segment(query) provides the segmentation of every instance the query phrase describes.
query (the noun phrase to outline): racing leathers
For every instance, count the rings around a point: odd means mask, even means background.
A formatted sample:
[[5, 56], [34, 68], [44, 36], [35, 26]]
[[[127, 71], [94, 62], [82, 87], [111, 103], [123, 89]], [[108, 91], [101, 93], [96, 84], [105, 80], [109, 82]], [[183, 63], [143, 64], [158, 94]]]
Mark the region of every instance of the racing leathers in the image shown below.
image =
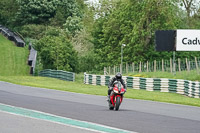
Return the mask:
[[123, 85], [125, 90], [126, 90], [126, 86], [124, 80], [122, 78], [118, 79], [115, 77], [113, 77], [110, 81], [108, 85], [108, 97], [109, 97], [112, 91], [114, 86], [114, 82], [116, 81], [120, 81], [122, 85]]

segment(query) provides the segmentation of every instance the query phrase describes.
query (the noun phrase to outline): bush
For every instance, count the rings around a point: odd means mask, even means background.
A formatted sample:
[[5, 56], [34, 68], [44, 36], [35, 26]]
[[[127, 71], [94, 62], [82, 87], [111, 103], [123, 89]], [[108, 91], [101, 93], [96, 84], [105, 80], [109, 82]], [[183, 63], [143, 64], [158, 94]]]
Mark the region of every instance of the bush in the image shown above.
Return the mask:
[[21, 27], [20, 34], [22, 34], [22, 36], [27, 38], [38, 39], [42, 38], [45, 33], [45, 32], [47, 28], [47, 27], [43, 25], [29, 24], [30, 25], [25, 25]]
[[96, 69], [96, 65], [98, 64], [95, 54], [92, 52], [88, 53], [88, 54], [84, 56], [80, 56], [79, 59], [79, 68], [81, 71], [82, 72], [86, 72], [91, 71]]
[[78, 65], [77, 57], [78, 59], [77, 53], [74, 49], [71, 43], [67, 38], [67, 36], [61, 31], [63, 30], [55, 29], [49, 29], [45, 34], [34, 46], [39, 53], [40, 59], [41, 57], [41, 62], [43, 65], [43, 69], [52, 69], [70, 71], [77, 72], [78, 70]]

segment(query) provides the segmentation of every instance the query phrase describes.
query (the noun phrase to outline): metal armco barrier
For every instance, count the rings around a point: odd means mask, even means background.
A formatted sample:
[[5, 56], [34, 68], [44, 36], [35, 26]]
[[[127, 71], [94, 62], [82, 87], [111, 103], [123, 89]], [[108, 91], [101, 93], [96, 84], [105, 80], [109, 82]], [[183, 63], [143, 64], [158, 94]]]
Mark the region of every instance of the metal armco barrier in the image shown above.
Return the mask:
[[30, 74], [34, 74], [35, 70], [36, 63], [37, 57], [37, 51], [33, 48], [31, 43], [30, 42], [29, 47], [30, 52], [28, 60], [28, 65], [31, 66], [30, 70]]
[[43, 70], [39, 72], [39, 76], [48, 77], [55, 78], [68, 81], [75, 81], [75, 73], [64, 71], [60, 70], [56, 70], [47, 69]]
[[[149, 91], [156, 91], [165, 92], [176, 93], [184, 95], [195, 98], [200, 98], [200, 82], [192, 81], [178, 79], [174, 79], [156, 78], [149, 78], [133, 77], [123, 76], [123, 78], [128, 88], [137, 89], [141, 89]], [[84, 73], [84, 83], [87, 84], [98, 85], [107, 86], [109, 82], [110, 78], [114, 77], [113, 76], [103, 75], [94, 75]]]

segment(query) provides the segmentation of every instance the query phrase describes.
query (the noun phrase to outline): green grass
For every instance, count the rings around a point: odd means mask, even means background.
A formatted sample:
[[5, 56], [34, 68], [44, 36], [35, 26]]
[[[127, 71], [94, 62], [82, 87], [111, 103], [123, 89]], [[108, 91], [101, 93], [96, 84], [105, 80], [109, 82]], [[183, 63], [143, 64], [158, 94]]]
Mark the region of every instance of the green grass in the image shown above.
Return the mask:
[[126, 75], [128, 76], [134, 76], [138, 77], [151, 78], [162, 78], [177, 79], [181, 79], [195, 81], [200, 81], [200, 73], [199, 75], [197, 70], [193, 70], [189, 72], [187, 71], [176, 72], [176, 74], [175, 75], [171, 73], [167, 72], [159, 72], [161, 71], [155, 72], [150, 72], [134, 73], [134, 74], [132, 73]]
[[[89, 94], [96, 95], [101, 95], [106, 96], [107, 94], [107, 87], [105, 86], [99, 86], [87, 85], [83, 84], [84, 74], [76, 74], [76, 82], [70, 82], [56, 79], [52, 78], [38, 77], [29, 76], [28, 71], [29, 73], [29, 68], [27, 64], [28, 55], [28, 51], [27, 47], [23, 48], [16, 47], [14, 43], [8, 40], [0, 34], [0, 80], [12, 83], [17, 84], [36, 87], [47, 88], [52, 89], [72, 92]], [[140, 90], [128, 89], [127, 93], [125, 95], [126, 98], [130, 98], [137, 99], [157, 101], [164, 102], [182, 104], [186, 105], [199, 106], [200, 108], [200, 99], [192, 98], [191, 98], [177, 94], [172, 93], [150, 92], [144, 90]], [[168, 73], [157, 72], [155, 73], [143, 73], [139, 75], [143, 77], [177, 78], [183, 78], [183, 77], [191, 79], [197, 79], [200, 77], [194, 72], [182, 74], [174, 76], [173, 75]]]
[[61, 80], [53, 78], [42, 77], [26, 76], [0, 76], [0, 80], [2, 81], [11, 82], [11, 83], [23, 85], [37, 87], [53, 89], [58, 90], [74, 92], [81, 93], [97, 95], [106, 95], [107, 93], [107, 88], [104, 86], [98, 86], [88, 85], [78, 82], [73, 82]]
[[0, 76], [6, 76], [23, 75], [29, 75], [29, 68], [27, 64], [28, 56], [29, 52], [27, 47], [21, 48], [23, 47], [16, 47], [16, 45], [11, 41], [10, 41], [2, 35], [0, 33]]

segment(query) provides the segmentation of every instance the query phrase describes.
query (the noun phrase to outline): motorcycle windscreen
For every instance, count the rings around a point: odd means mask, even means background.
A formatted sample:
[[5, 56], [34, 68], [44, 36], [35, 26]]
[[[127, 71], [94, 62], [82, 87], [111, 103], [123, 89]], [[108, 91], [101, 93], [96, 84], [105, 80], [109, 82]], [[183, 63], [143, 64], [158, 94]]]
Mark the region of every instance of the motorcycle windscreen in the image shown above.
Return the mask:
[[120, 83], [119, 81], [117, 85], [119, 91], [120, 93], [122, 86], [121, 81]]

